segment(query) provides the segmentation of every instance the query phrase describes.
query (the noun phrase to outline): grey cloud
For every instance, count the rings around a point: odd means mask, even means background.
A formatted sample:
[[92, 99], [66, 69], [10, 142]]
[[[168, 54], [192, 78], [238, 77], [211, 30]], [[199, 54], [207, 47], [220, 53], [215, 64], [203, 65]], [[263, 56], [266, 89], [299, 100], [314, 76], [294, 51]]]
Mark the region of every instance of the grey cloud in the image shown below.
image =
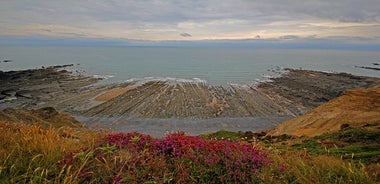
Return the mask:
[[188, 33], [181, 33], [180, 36], [185, 37], [192, 37], [192, 35]]
[[[67, 16], [70, 20], [77, 16], [80, 19], [92, 18], [101, 21], [113, 21], [117, 20], [126, 21], [159, 21], [166, 22], [170, 21], [199, 20], [210, 20], [231, 18], [244, 19], [259, 19], [263, 18], [270, 19], [304, 18], [311, 17], [333, 19], [358, 22], [380, 20], [380, 6], [377, 6], [376, 0], [351, 0], [337, 1], [315, 0], [260, 0], [252, 1], [242, 0], [226, 1], [214, 0], [202, 1], [150, 0], [142, 1], [138, 0], [126, 1], [119, 0], [107, 1], [78, 1], [74, 0], [60, 1], [52, 1], [37, 0], [29, 2], [7, 2], [12, 5], [4, 8], [14, 8], [18, 10], [17, 14], [23, 11], [26, 13], [34, 12], [35, 15], [53, 14], [53, 17], [60, 19]], [[49, 19], [50, 15], [44, 18]], [[40, 16], [41, 20], [45, 16]]]
[[285, 36], [280, 36], [279, 39], [288, 40], [300, 39], [299, 38], [301, 37], [294, 35], [283, 35]]
[[[82, 20], [89, 19], [94, 19], [98, 21], [139, 21], [146, 22], [155, 21], [169, 23], [190, 20], [198, 21], [203, 20], [209, 20], [226, 19], [231, 18], [252, 20], [252, 19], [277, 21], [276, 20], [299, 18], [297, 19], [318, 18], [345, 21], [362, 22], [375, 21], [380, 20], [380, 6], [378, 6], [376, 0], [351, 0], [337, 1], [315, 0], [260, 0], [252, 1], [242, 0], [226, 1], [214, 0], [202, 1], [150, 0], [142, 1], [138, 0], [126, 1], [119, 0], [107, 1], [78, 1], [74, 0], [58, 1], [54, 1], [34, 0], [36, 1], [24, 2], [17, 1], [9, 3], [8, 7], [3, 5], [2, 12], [13, 12], [22, 16], [30, 13], [37, 18], [41, 19], [52, 20], [54, 18], [59, 21], [67, 18], [75, 21], [75, 17]], [[16, 8], [17, 12], [11, 11]], [[6, 5], [8, 3], [1, 3]]]
[[[303, 22], [323, 21], [330, 22], [380, 22], [380, 8], [378, 0], [340, 0], [335, 1], [327, 0], [216, 0], [194, 0], [190, 1], [172, 0], [110, 0], [106, 1], [96, 0], [81, 1], [73, 0], [49, 0], [15, 1], [0, 1], [0, 7], [1, 27], [13, 27], [29, 25], [61, 25], [88, 30], [99, 30], [99, 25], [103, 29], [107, 28], [121, 30], [128, 30], [135, 29], [139, 31], [160, 29], [164, 28], [170, 30], [174, 36], [178, 37], [178, 32], [183, 32], [179, 36], [195, 38], [200, 35], [217, 35], [240, 34], [248, 32], [259, 34], [264, 37], [268, 37], [257, 31], [269, 32], [273, 31], [280, 35], [284, 33], [291, 34], [296, 31], [303, 31], [297, 28], [285, 25], [275, 27], [267, 25], [276, 22], [296, 21]], [[182, 28], [177, 26], [184, 22], [191, 22], [204, 27], [198, 29]], [[323, 28], [311, 27], [317, 31], [330, 28]], [[233, 24], [223, 23], [228, 20], [234, 20]], [[191, 32], [194, 36], [182, 35], [187, 32]], [[296, 39], [287, 36], [281, 39]], [[49, 32], [59, 32], [54, 29]], [[317, 32], [312, 34], [322, 35]], [[254, 38], [255, 34], [248, 37]]]

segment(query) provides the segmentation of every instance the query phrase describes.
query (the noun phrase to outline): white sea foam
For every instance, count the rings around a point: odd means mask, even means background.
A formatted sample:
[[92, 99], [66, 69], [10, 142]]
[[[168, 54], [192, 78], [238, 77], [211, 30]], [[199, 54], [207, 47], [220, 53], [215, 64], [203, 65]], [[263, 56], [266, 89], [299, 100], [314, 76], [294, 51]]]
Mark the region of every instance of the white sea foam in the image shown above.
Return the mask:
[[132, 83], [143, 84], [149, 82], [165, 82], [170, 84], [185, 83], [190, 83], [203, 84], [207, 84], [207, 81], [199, 78], [185, 79], [181, 78], [167, 77], [144, 77], [142, 78], [132, 78], [125, 81], [124, 82], [128, 83]]
[[106, 79], [114, 78], [116, 76], [112, 75], [91, 75], [95, 78]]
[[228, 84], [232, 87], [238, 88], [242, 88], [245, 89], [250, 88], [250, 86], [246, 84], [231, 83]]

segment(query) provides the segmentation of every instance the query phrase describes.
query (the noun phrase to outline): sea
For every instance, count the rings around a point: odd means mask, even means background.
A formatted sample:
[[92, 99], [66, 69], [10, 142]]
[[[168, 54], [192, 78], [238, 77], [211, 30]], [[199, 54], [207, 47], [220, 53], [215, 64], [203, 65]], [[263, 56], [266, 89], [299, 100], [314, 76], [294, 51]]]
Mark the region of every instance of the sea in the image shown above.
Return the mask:
[[[5, 71], [29, 69], [60, 65], [74, 64], [71, 71], [106, 79], [100, 83], [111, 83], [137, 81], [159, 80], [177, 82], [200, 82], [212, 85], [254, 85], [259, 81], [267, 80], [280, 74], [283, 68], [306, 69], [330, 72], [344, 72], [358, 75], [380, 77], [380, 71], [365, 69], [359, 67], [380, 67], [380, 51], [311, 49], [266, 49], [244, 48], [215, 48], [149, 47], [93, 47], [87, 46], [83, 47], [71, 46], [0, 46], [0, 70]], [[2, 62], [5, 60], [11, 60], [11, 62]]]

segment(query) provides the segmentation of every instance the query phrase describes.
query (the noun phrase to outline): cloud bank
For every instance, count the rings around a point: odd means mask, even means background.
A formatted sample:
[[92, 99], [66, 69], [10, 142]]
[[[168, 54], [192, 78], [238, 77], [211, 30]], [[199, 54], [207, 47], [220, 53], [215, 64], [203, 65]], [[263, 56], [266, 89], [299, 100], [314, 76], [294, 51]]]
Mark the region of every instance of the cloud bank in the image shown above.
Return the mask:
[[161, 41], [204, 40], [276, 39], [281, 40], [314, 39], [341, 38], [350, 39], [354, 41], [363, 40], [380, 43], [380, 8], [378, 0], [344, 0], [340, 1], [318, 0], [196, 0], [189, 1], [171, 0], [110, 0], [106, 1], [98, 0], [88, 0], [84, 1], [70, 0], [61, 1], [57, 0], [46, 1], [42, 0], [27, 1], [23, 0], [2, 0], [0, 4], [0, 37], [31, 37], [107, 39]]

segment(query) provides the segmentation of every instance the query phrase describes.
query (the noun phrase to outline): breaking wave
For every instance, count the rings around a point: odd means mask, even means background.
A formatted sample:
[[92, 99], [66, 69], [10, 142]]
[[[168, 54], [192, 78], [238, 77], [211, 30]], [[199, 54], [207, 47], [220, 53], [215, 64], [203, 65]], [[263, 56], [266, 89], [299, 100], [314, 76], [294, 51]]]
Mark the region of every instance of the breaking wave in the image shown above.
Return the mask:
[[132, 78], [125, 81], [123, 82], [130, 83], [139, 83], [143, 84], [149, 82], [164, 82], [172, 84], [181, 83], [190, 83], [203, 84], [207, 84], [207, 81], [203, 79], [197, 78], [185, 79], [181, 78], [167, 77], [145, 77], [141, 78]]
[[114, 78], [116, 76], [112, 75], [91, 75], [95, 78], [106, 79]]

